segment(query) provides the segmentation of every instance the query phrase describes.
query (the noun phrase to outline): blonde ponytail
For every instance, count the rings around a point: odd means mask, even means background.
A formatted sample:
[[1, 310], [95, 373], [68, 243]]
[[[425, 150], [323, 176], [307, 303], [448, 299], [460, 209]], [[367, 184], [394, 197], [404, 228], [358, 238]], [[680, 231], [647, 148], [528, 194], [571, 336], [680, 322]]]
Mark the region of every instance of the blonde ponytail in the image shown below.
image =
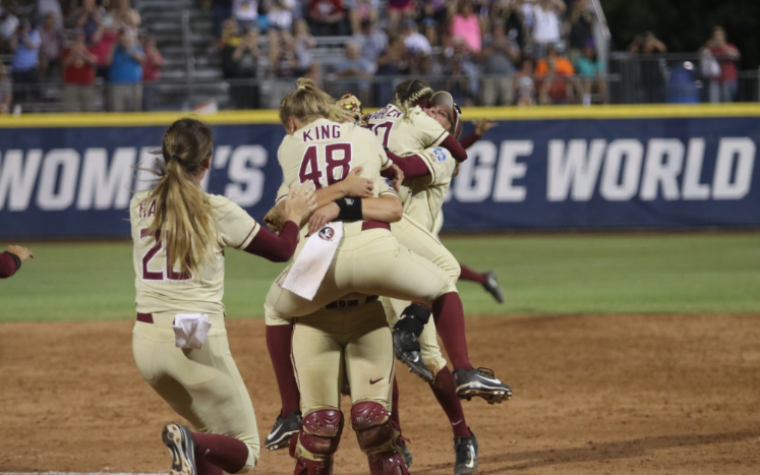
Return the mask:
[[296, 89], [283, 97], [280, 107], [280, 118], [283, 125], [288, 128], [288, 118], [293, 117], [306, 124], [320, 118], [326, 118], [338, 122], [353, 122], [353, 117], [336, 105], [332, 97], [320, 89], [314, 81], [308, 78], [299, 78], [296, 83]]
[[172, 269], [179, 268], [184, 280], [189, 278], [190, 272], [196, 272], [199, 265], [209, 257], [209, 244], [216, 240], [216, 227], [207, 195], [198, 184], [197, 175], [203, 171], [202, 166], [204, 160], [210, 157], [213, 149], [212, 131], [202, 122], [192, 119], [182, 119], [172, 124], [165, 134], [162, 150], [165, 166], [159, 172], [159, 181], [150, 191], [148, 201], [156, 200], [156, 210], [154, 219], [149, 228], [149, 233], [165, 241], [165, 249]]

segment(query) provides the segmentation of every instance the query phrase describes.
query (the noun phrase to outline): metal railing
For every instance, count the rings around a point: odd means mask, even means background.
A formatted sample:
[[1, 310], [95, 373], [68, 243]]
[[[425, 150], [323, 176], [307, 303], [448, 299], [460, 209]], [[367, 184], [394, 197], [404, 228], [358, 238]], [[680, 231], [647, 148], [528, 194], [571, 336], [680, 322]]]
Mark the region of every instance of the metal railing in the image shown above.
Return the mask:
[[[22, 112], [54, 112], [148, 110], [164, 111], [190, 110], [201, 104], [221, 110], [240, 109], [276, 109], [284, 95], [293, 90], [296, 77], [270, 77], [266, 78], [194, 80], [162, 80], [139, 85], [139, 91], [131, 92], [121, 85], [113, 85], [99, 80], [93, 85], [82, 88], [67, 86], [58, 81], [13, 85], [14, 103], [20, 105]], [[561, 95], [566, 97], [558, 103], [581, 104], [585, 92], [589, 92], [593, 103], [630, 104], [711, 102], [710, 91], [715, 82], [705, 81], [696, 76], [687, 82], [674, 82], [670, 80], [675, 74], [687, 72], [678, 61], [672, 63], [663, 58], [652, 58], [646, 62], [612, 62], [612, 73], [596, 78], [584, 78], [577, 76], [556, 78]], [[435, 76], [416, 76], [426, 80], [434, 90], [449, 90], [461, 106], [508, 106], [521, 104], [526, 95], [538, 106], [544, 78], [532, 77], [534, 86], [532, 96], [519, 87], [514, 76], [490, 75], [439, 75]], [[381, 107], [392, 101], [395, 86], [410, 76], [379, 76], [364, 78], [345, 78], [328, 75], [319, 81], [321, 88], [336, 99], [349, 91], [358, 96], [366, 108]], [[744, 71], [739, 73], [736, 94], [736, 102], [760, 102], [760, 71]]]

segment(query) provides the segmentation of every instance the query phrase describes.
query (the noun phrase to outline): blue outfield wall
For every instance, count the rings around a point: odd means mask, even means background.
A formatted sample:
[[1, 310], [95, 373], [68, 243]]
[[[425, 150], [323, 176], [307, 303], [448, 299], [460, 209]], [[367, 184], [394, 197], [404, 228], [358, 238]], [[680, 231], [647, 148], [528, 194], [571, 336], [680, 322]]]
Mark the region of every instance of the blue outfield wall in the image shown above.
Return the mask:
[[[469, 149], [469, 160], [462, 165], [444, 208], [446, 231], [475, 231], [516, 229], [600, 229], [738, 227], [760, 226], [760, 173], [755, 165], [760, 134], [760, 112], [744, 116], [682, 117], [667, 118], [667, 108], [661, 113], [633, 119], [603, 118], [508, 118]], [[133, 165], [152, 166], [168, 120], [160, 125], [65, 125], [65, 121], [54, 125], [27, 123], [20, 127], [0, 123], [0, 238], [91, 237], [128, 237], [128, 203], [133, 190], [145, 185], [144, 172], [132, 173]], [[236, 121], [213, 120], [215, 151], [208, 191], [226, 195], [243, 206], [257, 219], [261, 219], [272, 204], [282, 176], [277, 160], [277, 149], [285, 133], [281, 126], [269, 123], [246, 123], [238, 117]]]

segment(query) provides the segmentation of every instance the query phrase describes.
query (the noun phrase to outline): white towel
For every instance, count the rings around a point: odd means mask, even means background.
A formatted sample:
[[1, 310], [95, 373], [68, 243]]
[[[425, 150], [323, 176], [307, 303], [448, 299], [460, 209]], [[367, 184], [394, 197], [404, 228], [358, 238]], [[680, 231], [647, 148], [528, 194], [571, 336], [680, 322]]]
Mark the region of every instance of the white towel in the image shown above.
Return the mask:
[[330, 222], [317, 233], [311, 235], [293, 264], [284, 281], [280, 284], [281, 288], [288, 290], [303, 298], [312, 301], [332, 261], [343, 234], [343, 222]]
[[175, 335], [175, 346], [180, 348], [191, 349], [201, 349], [208, 335], [211, 324], [207, 314], [177, 314], [173, 324], [173, 328]]

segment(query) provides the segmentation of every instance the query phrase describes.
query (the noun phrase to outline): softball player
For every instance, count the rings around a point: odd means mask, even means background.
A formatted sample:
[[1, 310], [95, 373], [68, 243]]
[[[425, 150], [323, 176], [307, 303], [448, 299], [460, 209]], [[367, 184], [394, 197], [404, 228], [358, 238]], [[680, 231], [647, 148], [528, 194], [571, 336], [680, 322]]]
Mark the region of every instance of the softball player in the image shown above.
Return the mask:
[[183, 119], [173, 123], [164, 136], [162, 151], [164, 166], [154, 187], [136, 194], [130, 204], [136, 291], [137, 321], [133, 330], [133, 353], [137, 367], [148, 384], [179, 414], [191, 422], [197, 432], [176, 423], [165, 425], [161, 438], [173, 455], [171, 475], [221, 475], [223, 471], [233, 474], [247, 472], [257, 464], [259, 453], [258, 433], [252, 403], [230, 352], [225, 329], [223, 297], [225, 247], [240, 249], [281, 263], [290, 259], [296, 247], [299, 223], [316, 208], [313, 192], [291, 191], [285, 205], [284, 217], [288, 220], [278, 237], [261, 228], [245, 211], [227, 198], [203, 192], [199, 184], [209, 169], [213, 148], [211, 129], [194, 119]]
[[[329, 305], [353, 306], [375, 298], [379, 294], [431, 303], [449, 353], [460, 362], [464, 371], [476, 377], [477, 373], [470, 365], [462, 335], [464, 317], [460, 299], [450, 279], [440, 268], [400, 246], [390, 233], [387, 223], [398, 220], [401, 216], [398, 199], [386, 182], [378, 178], [381, 165], [390, 165], [376, 138], [371, 132], [348, 123], [339, 124], [326, 119], [335, 111], [332, 101], [309, 80], [300, 79], [298, 89], [283, 99], [280, 114], [289, 135], [285, 138], [278, 154], [287, 185], [312, 180], [318, 188], [340, 180], [355, 166], [362, 166], [366, 177], [377, 177], [374, 192], [381, 197], [358, 200], [353, 199], [331, 204], [321, 208], [312, 216], [309, 228], [312, 233], [320, 230], [314, 223], [337, 220], [354, 221], [344, 225], [344, 236], [314, 297], [309, 300], [283, 288], [290, 268], [285, 271], [270, 289], [265, 307], [268, 322], [275, 325], [284, 318], [305, 317]], [[294, 338], [293, 348], [309, 344]], [[497, 382], [502, 387], [491, 391], [506, 394], [504, 383]], [[308, 415], [304, 415], [304, 427], [306, 431]], [[357, 298], [350, 294], [360, 294]]]
[[22, 263], [30, 258], [34, 258], [34, 254], [25, 247], [14, 245], [10, 245], [4, 253], [0, 254], [0, 278], [7, 278], [13, 276], [21, 267]]

